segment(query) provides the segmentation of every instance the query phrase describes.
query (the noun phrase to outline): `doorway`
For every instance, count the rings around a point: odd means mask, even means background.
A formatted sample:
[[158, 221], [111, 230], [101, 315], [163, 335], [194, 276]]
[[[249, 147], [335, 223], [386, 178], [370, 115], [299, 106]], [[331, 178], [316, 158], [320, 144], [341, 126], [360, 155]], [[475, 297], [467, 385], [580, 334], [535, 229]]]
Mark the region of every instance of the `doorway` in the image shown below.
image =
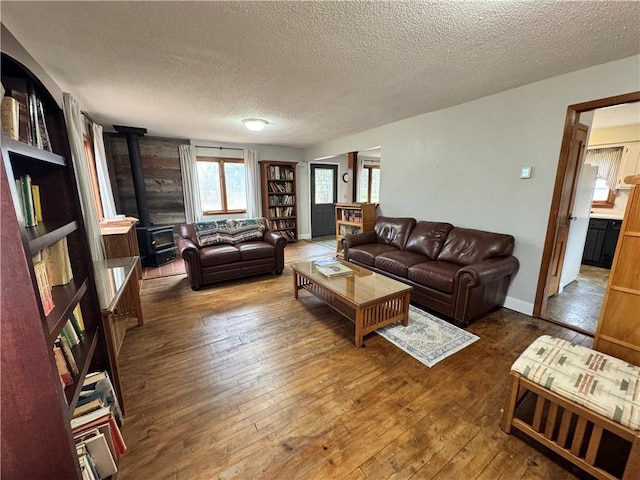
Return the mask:
[[[586, 324], [580, 320], [586, 318], [587, 314], [598, 317], [594, 312], [600, 310], [608, 276], [608, 269], [592, 269], [585, 266], [578, 265], [579, 270], [576, 282], [569, 284], [566, 290], [556, 288], [559, 274], [557, 260], [564, 257], [568, 246], [562, 238], [564, 227], [572, 222], [575, 216], [573, 211], [575, 195], [577, 196], [579, 175], [575, 175], [575, 165], [571, 161], [571, 157], [575, 154], [576, 140], [579, 129], [578, 124], [581, 114], [623, 104], [628, 104], [640, 101], [640, 91], [629, 94], [622, 95], [569, 106], [568, 108], [550, 213], [534, 307], [534, 315], [571, 328], [580, 332], [593, 335], [597, 326], [597, 321]], [[583, 156], [580, 155], [579, 173], [583, 165]], [[584, 239], [577, 248], [584, 249]]]
[[328, 236], [335, 236], [335, 205], [337, 202], [337, 189], [338, 165], [314, 164], [310, 164], [310, 184], [311, 206], [311, 234], [312, 238]]

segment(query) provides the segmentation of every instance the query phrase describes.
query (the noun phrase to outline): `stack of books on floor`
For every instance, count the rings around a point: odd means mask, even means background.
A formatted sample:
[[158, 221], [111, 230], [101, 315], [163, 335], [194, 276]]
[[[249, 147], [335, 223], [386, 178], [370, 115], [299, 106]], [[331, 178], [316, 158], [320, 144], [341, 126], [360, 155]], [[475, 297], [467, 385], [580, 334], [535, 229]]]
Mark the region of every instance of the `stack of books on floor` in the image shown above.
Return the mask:
[[117, 461], [125, 453], [127, 448], [120, 431], [122, 423], [122, 414], [114, 389], [107, 372], [95, 372], [87, 375], [84, 381], [80, 396], [71, 421], [78, 457], [84, 480], [97, 480], [107, 478], [117, 473]]

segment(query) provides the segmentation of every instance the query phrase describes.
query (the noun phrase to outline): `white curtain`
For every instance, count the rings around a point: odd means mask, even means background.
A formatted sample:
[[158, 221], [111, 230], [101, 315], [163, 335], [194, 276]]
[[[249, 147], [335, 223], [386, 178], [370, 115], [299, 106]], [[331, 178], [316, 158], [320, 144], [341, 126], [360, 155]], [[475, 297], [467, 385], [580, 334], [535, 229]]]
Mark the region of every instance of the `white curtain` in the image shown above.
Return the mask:
[[106, 156], [103, 137], [103, 130], [101, 126], [93, 122], [92, 125], [95, 159], [101, 202], [105, 219], [113, 218], [116, 214], [116, 209], [106, 160]]
[[262, 215], [260, 191], [261, 187], [260, 184], [258, 158], [258, 151], [245, 149], [244, 152], [244, 157], [246, 184], [247, 218], [261, 217]]
[[606, 148], [589, 149], [586, 154], [584, 163], [598, 167], [597, 177], [604, 179], [606, 184], [610, 190], [615, 191], [617, 187], [617, 179], [618, 173], [621, 163], [624, 147], [612, 147]]
[[78, 104], [74, 98], [68, 93], [63, 93], [63, 100], [64, 114], [70, 146], [72, 161], [76, 175], [76, 179], [87, 237], [91, 253], [92, 259], [96, 262], [104, 260], [104, 243], [98, 226], [99, 220], [93, 196], [89, 166], [84, 147], [83, 134], [84, 120]]
[[196, 155], [196, 150], [194, 146], [190, 145], [179, 145], [179, 152], [181, 167], [182, 181], [186, 223], [191, 223], [203, 220], [200, 191], [197, 170]]

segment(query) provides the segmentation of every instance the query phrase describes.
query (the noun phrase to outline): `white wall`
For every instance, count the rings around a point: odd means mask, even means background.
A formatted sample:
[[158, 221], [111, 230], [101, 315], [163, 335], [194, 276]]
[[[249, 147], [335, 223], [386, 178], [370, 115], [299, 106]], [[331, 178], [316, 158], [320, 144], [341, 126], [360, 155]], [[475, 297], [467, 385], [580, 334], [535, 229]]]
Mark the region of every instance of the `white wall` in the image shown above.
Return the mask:
[[[513, 234], [516, 239], [515, 254], [520, 262], [520, 270], [513, 281], [505, 306], [527, 314], [532, 313], [566, 113], [569, 105], [640, 90], [640, 55], [541, 81], [446, 109], [410, 118], [344, 138], [312, 146], [304, 151], [305, 160], [365, 149], [371, 145], [382, 146], [380, 200], [382, 214], [394, 216], [411, 216], [424, 220], [447, 221], [459, 226]], [[528, 180], [519, 180], [520, 168], [524, 166], [533, 166], [533, 177]], [[301, 224], [302, 233], [310, 227]]]

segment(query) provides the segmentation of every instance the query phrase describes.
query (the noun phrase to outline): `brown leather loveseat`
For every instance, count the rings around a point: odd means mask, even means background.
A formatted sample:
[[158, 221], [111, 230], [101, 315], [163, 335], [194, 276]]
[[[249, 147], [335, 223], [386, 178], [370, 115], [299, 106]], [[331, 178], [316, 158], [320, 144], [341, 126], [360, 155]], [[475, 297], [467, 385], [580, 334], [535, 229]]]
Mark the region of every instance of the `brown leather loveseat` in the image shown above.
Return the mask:
[[465, 326], [490, 310], [503, 304], [511, 278], [518, 270], [519, 262], [512, 254], [514, 246], [514, 236], [456, 227], [448, 223], [420, 221], [410, 218], [393, 218], [379, 216], [372, 231], [345, 237], [342, 241], [346, 260], [413, 286], [411, 300], [450, 317], [458, 325]]
[[284, 250], [288, 241], [279, 234], [269, 230], [266, 219], [262, 218], [249, 219], [222, 220], [181, 225], [181, 236], [178, 240], [178, 249], [185, 262], [188, 277], [192, 290], [198, 290], [202, 285], [259, 274], [273, 272], [281, 274], [284, 268]]

